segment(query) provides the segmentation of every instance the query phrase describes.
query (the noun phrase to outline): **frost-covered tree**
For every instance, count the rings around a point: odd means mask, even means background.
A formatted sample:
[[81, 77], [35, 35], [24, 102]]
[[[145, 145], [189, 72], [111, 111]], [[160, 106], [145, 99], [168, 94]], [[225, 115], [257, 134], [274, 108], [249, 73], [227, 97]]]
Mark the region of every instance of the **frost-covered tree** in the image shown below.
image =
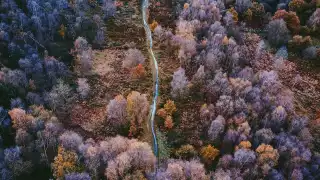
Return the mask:
[[49, 163], [48, 156], [54, 157], [53, 156], [56, 154], [49, 154], [49, 152], [55, 152], [59, 142], [59, 137], [62, 132], [63, 132], [63, 129], [62, 124], [56, 121], [50, 121], [46, 123], [44, 129], [40, 129], [37, 133], [36, 147], [37, 151], [41, 153], [41, 156], [46, 163]]
[[118, 155], [113, 159], [108, 161], [108, 165], [105, 171], [105, 175], [107, 179], [113, 179], [115, 180], [119, 178], [123, 178], [131, 172], [136, 172], [134, 171], [140, 170], [146, 173], [151, 173], [155, 165], [155, 160], [156, 160], [151, 148], [147, 143], [134, 140], [130, 140], [127, 145], [127, 150], [123, 152]]
[[231, 27], [235, 25], [236, 22], [235, 22], [233, 14], [229, 11], [227, 11], [223, 18], [223, 21], [227, 27]]
[[32, 141], [32, 137], [26, 130], [22, 129], [18, 129], [16, 133], [15, 141], [18, 146], [26, 146], [24, 147], [28, 146], [28, 144]]
[[274, 132], [280, 132], [278, 131], [282, 128], [286, 121], [287, 116], [287, 112], [285, 110], [282, 106], [279, 106], [273, 110], [270, 116], [268, 113], [262, 121], [262, 125], [267, 128], [271, 128]]
[[272, 169], [271, 169], [266, 177], [271, 180], [285, 180], [285, 179], [282, 173], [277, 171], [278, 170]]
[[95, 14], [92, 18], [96, 25], [98, 29], [102, 27], [103, 23], [103, 21], [101, 17], [97, 14]]
[[205, 104], [201, 106], [200, 111], [200, 118], [202, 122], [206, 128], [210, 125], [213, 118], [215, 118], [215, 108], [213, 104], [208, 104], [210, 105]]
[[101, 156], [103, 163], [107, 163], [108, 161], [113, 159], [119, 154], [127, 150], [130, 142], [129, 139], [125, 138], [121, 136], [115, 136], [117, 137], [113, 137], [106, 141], [100, 141], [99, 144]]
[[[48, 82], [46, 82], [50, 87], [56, 84], [57, 83], [59, 78], [62, 79], [66, 77], [69, 73], [68, 69], [65, 64], [52, 57], [46, 57], [44, 60], [44, 64], [43, 66], [45, 70], [46, 77], [48, 78]], [[36, 88], [42, 88], [40, 83], [39, 87]], [[36, 82], [39, 80], [35, 79]]]
[[255, 155], [254, 151], [242, 148], [238, 150], [234, 153], [234, 159], [235, 163], [236, 163], [241, 167], [247, 166], [251, 166], [254, 165], [256, 159], [256, 155]]
[[92, 68], [93, 54], [92, 50], [86, 39], [82, 37], [78, 37], [75, 41], [74, 44], [74, 48], [73, 50], [76, 56], [76, 62], [78, 70], [81, 74], [86, 74], [90, 72]]
[[55, 110], [58, 108], [65, 107], [66, 107], [67, 103], [69, 103], [73, 95], [72, 94], [72, 90], [70, 86], [66, 84], [61, 80], [58, 80], [58, 82], [47, 95], [47, 101], [52, 109]]
[[291, 175], [291, 179], [294, 180], [303, 180], [304, 179], [302, 171], [301, 172], [300, 168], [296, 168], [292, 171]]
[[[225, 54], [221, 51], [218, 49], [212, 49], [208, 51], [205, 58], [205, 67], [210, 71], [208, 72], [213, 72], [217, 71], [221, 67], [220, 62], [225, 58]], [[218, 35], [220, 35], [219, 33]]]
[[171, 89], [172, 87], [171, 93], [172, 97], [177, 98], [185, 98], [188, 94], [189, 89], [188, 86], [189, 82], [185, 74], [185, 70], [184, 69], [180, 67], [177, 71], [174, 72], [172, 81], [171, 82]]
[[313, 149], [314, 145], [313, 143], [315, 138], [312, 135], [309, 130], [309, 128], [304, 128], [299, 132], [298, 136], [299, 140], [307, 147], [311, 149], [312, 147]]
[[295, 136], [282, 132], [280, 134], [275, 137], [276, 146], [275, 146], [278, 150], [280, 154], [287, 158], [285, 162], [281, 162], [286, 164], [288, 168], [289, 167], [299, 167], [299, 165], [310, 161], [312, 155], [310, 149], [309, 149]]
[[227, 169], [233, 165], [233, 156], [229, 154], [226, 154], [222, 156], [219, 160], [217, 167], [220, 168]]
[[217, 21], [215, 23], [211, 25], [208, 31], [208, 35], [209, 39], [213, 37], [215, 36], [213, 35], [219, 34], [224, 35], [226, 34], [226, 30], [221, 24], [221, 22]]
[[116, 11], [116, 7], [114, 1], [112, 0], [103, 0], [102, 3], [103, 3], [102, 7], [104, 18], [107, 19], [115, 15]]
[[237, 97], [241, 98], [245, 98], [252, 89], [252, 83], [248, 80], [247, 80], [240, 78], [229, 78], [230, 83], [232, 86], [232, 94]]
[[308, 24], [309, 26], [315, 28], [319, 28], [320, 26], [320, 8], [317, 8], [316, 11], [314, 11], [312, 15], [309, 19]]
[[28, 83], [28, 81], [26, 75], [23, 71], [19, 70], [1, 69], [2, 72], [4, 72], [4, 76], [3, 79], [5, 83], [10, 84], [16, 87], [20, 87], [23, 88], [27, 87]]
[[89, 174], [87, 173], [70, 173], [65, 175], [65, 180], [91, 180], [91, 178]]
[[270, 44], [274, 46], [280, 46], [288, 42], [289, 36], [289, 31], [287, 28], [286, 22], [282, 19], [277, 19], [269, 22], [267, 29], [268, 33], [267, 37]]
[[83, 157], [84, 159], [84, 163], [86, 167], [90, 173], [93, 177], [97, 177], [99, 172], [99, 168], [101, 167], [101, 153], [99, 144], [96, 144], [92, 138], [88, 139], [82, 144], [78, 147], [80, 153]]
[[1, 106], [0, 107], [0, 126], [3, 127], [8, 127], [10, 126], [10, 122], [11, 122], [10, 118], [8, 114], [8, 111]]
[[235, 5], [235, 10], [236, 8], [237, 12], [242, 13], [246, 12], [252, 5], [252, 2], [249, 0], [236, 0]]
[[192, 79], [192, 83], [196, 85], [196, 86], [200, 86], [204, 84], [205, 82], [205, 74], [204, 67], [202, 64], [198, 69], [196, 73], [196, 74], [193, 75]]
[[74, 50], [76, 53], [80, 53], [89, 49], [89, 45], [86, 39], [82, 37], [78, 37], [74, 42]]
[[32, 167], [32, 163], [29, 161], [24, 161], [21, 156], [21, 151], [19, 147], [15, 147], [13, 148], [8, 148], [4, 150], [4, 163], [12, 172], [15, 177], [17, 177], [22, 174], [30, 172], [30, 171]]
[[212, 174], [212, 178], [216, 180], [227, 180], [231, 179], [238, 180], [243, 180], [243, 178], [242, 178], [240, 173], [240, 169], [234, 169], [236, 168], [228, 169], [224, 169], [220, 168], [218, 169]]
[[289, 131], [293, 134], [298, 134], [301, 130], [307, 126], [308, 122], [308, 118], [304, 116], [297, 116], [293, 117], [293, 118], [290, 123]]
[[226, 96], [222, 95], [224, 96], [220, 96], [219, 100], [217, 101], [215, 106], [216, 110], [217, 113], [220, 114], [225, 117], [229, 117], [233, 115], [234, 113], [234, 105], [235, 105], [232, 97], [230, 96]]
[[171, 159], [166, 163], [166, 167], [164, 169], [160, 169], [157, 173], [154, 179], [156, 180], [167, 179], [183, 180], [190, 179], [204, 180], [209, 178], [207, 177], [205, 170], [204, 165], [199, 162], [198, 160], [185, 161], [179, 160]]
[[127, 68], [132, 68], [138, 65], [139, 64], [144, 64], [145, 60], [145, 58], [140, 50], [136, 49], [130, 49], [126, 52], [125, 57], [124, 61], [123, 59], [122, 67]]
[[88, 97], [90, 90], [90, 85], [88, 83], [86, 78], [78, 78], [77, 85], [78, 83], [77, 91], [82, 99], [84, 99]]
[[283, 46], [279, 48], [275, 55], [276, 58], [281, 58], [288, 59], [288, 51], [286, 46]]
[[248, 107], [244, 99], [240, 98], [239, 98], [235, 100], [234, 103], [234, 112], [237, 113], [248, 113]]
[[16, 99], [11, 99], [11, 109], [15, 108], [19, 108], [23, 109], [25, 106], [21, 98], [14, 98]]
[[303, 50], [302, 53], [302, 57], [305, 59], [312, 60], [316, 59], [318, 55], [317, 56], [317, 51], [318, 49], [316, 47], [312, 46], [310, 47], [309, 47]]
[[[264, 96], [262, 98], [266, 99], [268, 95], [270, 95], [274, 96], [280, 92], [281, 92], [282, 88], [282, 85], [279, 79], [277, 72], [272, 70], [273, 71], [262, 71], [257, 74], [257, 82], [259, 85], [262, 92]], [[272, 103], [270, 102], [265, 102], [269, 104], [267, 105], [272, 105]]]
[[225, 9], [224, 4], [221, 0], [215, 1], [205, 1], [193, 0], [191, 1], [190, 1], [184, 5], [184, 8], [180, 14], [180, 17], [184, 19], [189, 21], [197, 19], [197, 20], [204, 21], [208, 22], [210, 24], [220, 20], [221, 16], [220, 11]]
[[192, 61], [193, 56], [196, 55], [196, 43], [194, 39], [187, 39], [189, 38], [184, 39], [182, 38], [179, 43], [180, 45], [179, 54], [178, 52], [178, 57], [180, 61], [180, 65], [185, 68], [188, 72], [190, 65]]
[[225, 95], [226, 96], [231, 95], [232, 89], [232, 87], [231, 87], [226, 73], [224, 73], [220, 70], [218, 71], [217, 71], [213, 80], [208, 83], [206, 88], [208, 93], [209, 93], [210, 97], [212, 97], [213, 101], [218, 99], [221, 95]]
[[118, 127], [127, 123], [128, 121], [127, 116], [128, 118], [127, 111], [127, 102], [125, 98], [121, 95], [119, 95], [110, 101], [107, 107], [107, 119], [109, 123], [113, 126]]
[[220, 115], [214, 120], [213, 120], [208, 131], [208, 135], [210, 140], [214, 141], [218, 139], [220, 135], [224, 132], [225, 127], [225, 123], [226, 123], [224, 118]]
[[264, 129], [261, 129], [255, 132], [254, 139], [254, 145], [257, 146], [264, 143], [264, 144], [268, 144], [272, 141], [275, 136], [271, 129], [267, 129], [263, 128]]
[[95, 40], [94, 38], [94, 43], [95, 43], [100, 46], [102, 46], [105, 42], [105, 32], [104, 28], [99, 28], [96, 33]]
[[85, 51], [84, 51], [80, 54], [78, 56], [78, 63], [80, 63], [80, 72], [84, 74], [88, 73], [92, 69], [93, 53], [91, 47], [89, 47], [89, 49]]
[[241, 70], [237, 75], [238, 77], [245, 80], [252, 81], [254, 76], [254, 73], [252, 68], [247, 66]]
[[64, 149], [69, 150], [77, 151], [79, 146], [79, 145], [83, 143], [83, 138], [78, 134], [72, 131], [67, 131], [60, 135], [59, 139], [60, 143]]

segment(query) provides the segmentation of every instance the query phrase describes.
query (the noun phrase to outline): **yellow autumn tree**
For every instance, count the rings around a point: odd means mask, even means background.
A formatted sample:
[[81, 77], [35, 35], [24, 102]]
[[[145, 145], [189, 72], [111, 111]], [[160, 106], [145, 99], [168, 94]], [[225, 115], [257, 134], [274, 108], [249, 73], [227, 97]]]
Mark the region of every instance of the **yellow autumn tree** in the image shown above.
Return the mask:
[[232, 8], [228, 9], [228, 13], [229, 12], [233, 15], [233, 19], [235, 22], [236, 23], [237, 23], [239, 19], [238, 18], [238, 14], [236, 10], [235, 11], [234, 7], [230, 7]]
[[188, 4], [190, 3], [185, 3], [184, 5], [184, 9], [188, 9], [190, 5]]
[[291, 11], [298, 12], [302, 10], [306, 5], [307, 3], [305, 1], [301, 0], [292, 0], [289, 4], [289, 10]]
[[251, 9], [248, 9], [244, 14], [245, 18], [247, 21], [251, 21], [253, 16], [253, 13]]
[[229, 40], [227, 36], [225, 36], [222, 41], [222, 44], [225, 46], [229, 44]]
[[54, 161], [52, 164], [53, 176], [58, 180], [62, 180], [65, 174], [78, 171], [77, 170], [77, 160], [78, 158], [76, 153], [74, 152], [65, 150], [63, 147], [59, 146], [58, 149], [58, 153], [56, 157], [55, 156]]
[[150, 25], [150, 28], [153, 33], [155, 29], [158, 25], [158, 24], [154, 19], [153, 21]]
[[171, 100], [167, 100], [165, 105], [164, 106], [165, 112], [166, 110], [167, 115], [171, 115], [175, 112], [176, 112], [177, 109], [176, 108], [174, 101]]
[[64, 39], [65, 37], [66, 28], [65, 27], [62, 23], [59, 30], [60, 31], [58, 31], [60, 36]]
[[206, 163], [211, 164], [214, 159], [219, 155], [220, 151], [217, 149], [213, 147], [215, 146], [209, 145], [206, 146], [201, 148], [200, 154], [202, 158], [203, 158]]
[[196, 156], [197, 152], [193, 146], [189, 144], [185, 144], [187, 145], [183, 145], [178, 149], [176, 150], [175, 155], [179, 158], [184, 159], [188, 159], [193, 157]]
[[146, 94], [142, 94], [136, 91], [132, 91], [127, 97], [127, 108], [128, 116], [130, 120], [130, 136], [133, 136], [137, 134], [142, 127], [141, 126], [145, 119], [146, 120], [147, 119], [149, 107], [149, 102], [148, 102]]

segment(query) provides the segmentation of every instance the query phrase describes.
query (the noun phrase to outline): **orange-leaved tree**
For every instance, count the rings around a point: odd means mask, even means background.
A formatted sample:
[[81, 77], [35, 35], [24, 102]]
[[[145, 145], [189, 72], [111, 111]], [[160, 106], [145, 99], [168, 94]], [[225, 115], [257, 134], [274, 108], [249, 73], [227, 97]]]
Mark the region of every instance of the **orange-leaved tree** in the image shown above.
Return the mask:
[[212, 145], [208, 145], [206, 146], [201, 148], [200, 154], [202, 158], [203, 158], [206, 163], [211, 164], [219, 154], [221, 152], [213, 146]]
[[272, 18], [273, 20], [278, 19], [283, 19], [285, 21], [288, 28], [292, 33], [297, 34], [299, 32], [300, 28], [300, 22], [299, 18], [296, 14], [296, 12], [291, 11], [287, 12], [286, 10], [277, 10]]
[[64, 178], [64, 175], [69, 173], [76, 172], [78, 169], [77, 163], [78, 159], [78, 157], [76, 153], [72, 151], [68, 151], [63, 148], [64, 147], [59, 146], [58, 149], [58, 153], [56, 157], [55, 156], [54, 161], [52, 164], [53, 175], [56, 179], [61, 180]]

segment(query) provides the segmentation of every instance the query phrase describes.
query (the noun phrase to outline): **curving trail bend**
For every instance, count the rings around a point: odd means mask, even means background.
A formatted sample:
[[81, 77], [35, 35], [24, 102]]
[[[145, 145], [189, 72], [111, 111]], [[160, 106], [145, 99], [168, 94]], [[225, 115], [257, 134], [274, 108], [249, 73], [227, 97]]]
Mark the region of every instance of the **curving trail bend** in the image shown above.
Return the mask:
[[159, 88], [158, 69], [158, 64], [153, 52], [152, 47], [153, 49], [153, 44], [152, 35], [151, 31], [147, 22], [147, 11], [149, 3], [149, 0], [142, 0], [142, 9], [143, 23], [146, 34], [148, 47], [148, 50], [151, 57], [152, 72], [153, 72], [154, 90], [152, 103], [150, 111], [150, 115], [149, 120], [151, 128], [153, 141], [154, 154], [158, 157], [158, 146], [157, 139], [154, 127], [154, 118], [156, 113], [156, 109], [157, 101], [159, 93]]

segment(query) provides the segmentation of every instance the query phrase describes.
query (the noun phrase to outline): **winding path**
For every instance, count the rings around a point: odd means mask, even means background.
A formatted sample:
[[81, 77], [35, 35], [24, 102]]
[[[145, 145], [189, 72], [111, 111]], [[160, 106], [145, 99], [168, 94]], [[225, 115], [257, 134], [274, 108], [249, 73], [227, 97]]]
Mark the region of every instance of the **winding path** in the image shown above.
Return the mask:
[[158, 64], [153, 52], [152, 47], [153, 49], [153, 44], [152, 35], [151, 31], [147, 22], [147, 11], [149, 3], [149, 0], [142, 0], [142, 12], [144, 28], [146, 33], [147, 38], [148, 50], [151, 57], [152, 72], [153, 72], [154, 90], [152, 103], [150, 111], [151, 112], [149, 121], [150, 123], [152, 133], [153, 141], [154, 154], [158, 157], [158, 146], [157, 139], [154, 126], [154, 119], [156, 112], [157, 101], [159, 92], [159, 88], [158, 69]]

